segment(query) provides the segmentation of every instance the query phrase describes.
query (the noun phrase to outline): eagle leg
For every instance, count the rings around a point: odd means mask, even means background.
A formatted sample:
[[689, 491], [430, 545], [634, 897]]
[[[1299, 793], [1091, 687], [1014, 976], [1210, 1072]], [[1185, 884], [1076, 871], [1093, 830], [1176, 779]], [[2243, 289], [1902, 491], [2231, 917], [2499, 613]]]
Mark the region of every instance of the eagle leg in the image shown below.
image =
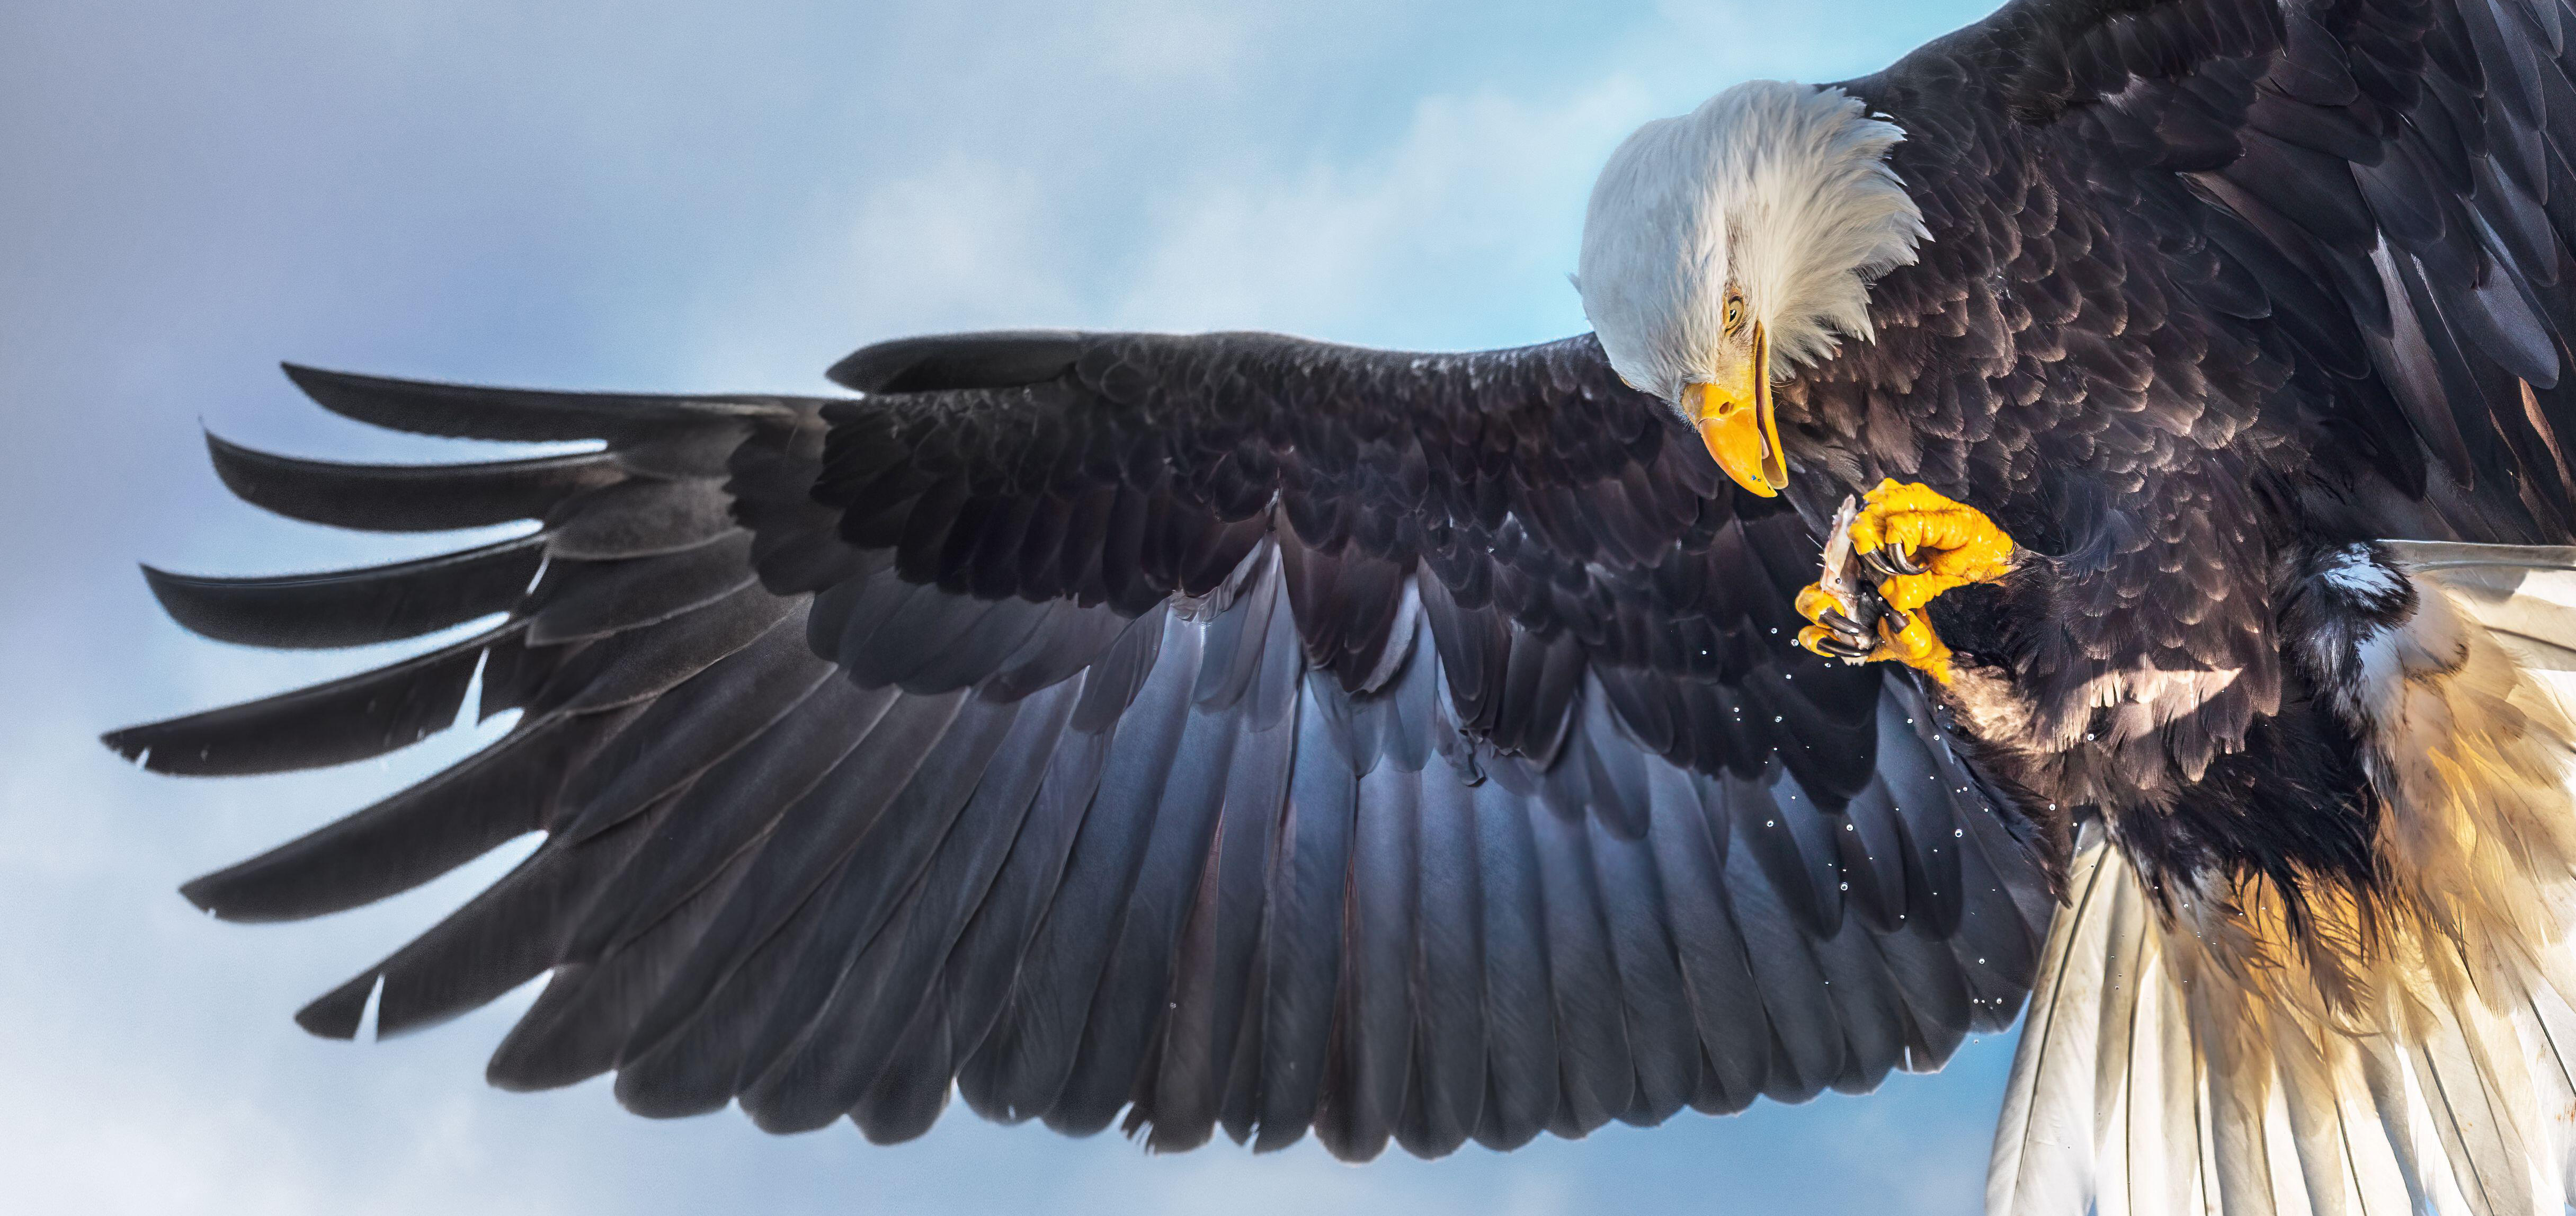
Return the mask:
[[[1877, 645], [1857, 661], [1895, 660], [1922, 671], [1945, 684], [1949, 682], [1951, 653], [1920, 609], [1938, 595], [1956, 587], [1999, 578], [2013, 567], [2017, 544], [1980, 511], [1939, 494], [1923, 484], [1886, 481], [1867, 493], [1849, 528], [1852, 546], [1866, 564], [1886, 574], [1877, 588], [1889, 611], [1876, 625]], [[1816, 584], [1798, 594], [1795, 607], [1813, 624], [1799, 634], [1799, 644], [1820, 655], [1848, 657], [1855, 640], [1836, 630], [1849, 622], [1836, 611], [1837, 601]]]

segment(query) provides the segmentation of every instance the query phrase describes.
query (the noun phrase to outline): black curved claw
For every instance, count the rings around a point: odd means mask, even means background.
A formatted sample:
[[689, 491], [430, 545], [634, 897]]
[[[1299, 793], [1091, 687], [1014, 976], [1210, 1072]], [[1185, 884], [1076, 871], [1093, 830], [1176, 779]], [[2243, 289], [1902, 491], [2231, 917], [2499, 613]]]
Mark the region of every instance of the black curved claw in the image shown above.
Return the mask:
[[1817, 622], [1829, 630], [1829, 636], [1823, 641], [1832, 643], [1824, 647], [1831, 653], [1848, 658], [1866, 655], [1874, 649], [1877, 640], [1869, 628], [1835, 610], [1829, 609], [1820, 614]]
[[1887, 556], [1892, 547], [1883, 545], [1881, 548], [1863, 552], [1858, 555], [1863, 564], [1877, 577], [1882, 579], [1894, 576], [1897, 572]]
[[1818, 639], [1816, 644], [1819, 649], [1833, 656], [1849, 660], [1864, 659], [1875, 648], [1871, 645], [1855, 643], [1837, 634]]
[[1887, 563], [1895, 568], [1897, 573], [1908, 575], [1918, 575], [1924, 572], [1924, 567], [1915, 561], [1911, 553], [1902, 546], [1884, 545], [1877, 552], [1885, 553]]

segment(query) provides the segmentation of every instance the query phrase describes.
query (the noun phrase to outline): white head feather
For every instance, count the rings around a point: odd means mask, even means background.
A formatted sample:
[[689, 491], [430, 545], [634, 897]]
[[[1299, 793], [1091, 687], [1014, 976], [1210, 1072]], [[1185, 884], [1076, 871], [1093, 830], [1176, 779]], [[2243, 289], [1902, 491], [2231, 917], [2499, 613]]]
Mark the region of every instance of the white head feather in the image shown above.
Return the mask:
[[1591, 195], [1575, 285], [1615, 370], [1632, 385], [1672, 400], [1686, 383], [1707, 378], [1720, 339], [1726, 288], [1733, 285], [1764, 328], [1782, 372], [1829, 357], [1844, 337], [1874, 339], [1867, 303], [1869, 281], [1893, 267], [1915, 263], [1917, 243], [1929, 238], [1916, 205], [1884, 158], [1904, 133], [1837, 88], [1755, 80], [1723, 91], [1688, 115], [1648, 122], [1614, 150]]

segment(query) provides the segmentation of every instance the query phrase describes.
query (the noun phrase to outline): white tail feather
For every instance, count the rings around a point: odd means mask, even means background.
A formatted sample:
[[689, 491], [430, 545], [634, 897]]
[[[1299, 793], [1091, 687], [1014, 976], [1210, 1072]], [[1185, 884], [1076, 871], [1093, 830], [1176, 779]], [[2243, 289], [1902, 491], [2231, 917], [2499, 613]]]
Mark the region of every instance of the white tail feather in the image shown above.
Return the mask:
[[2129, 871], [2094, 840], [2092, 848], [2080, 850], [2067, 878], [2073, 905], [2052, 925], [2005, 1099], [1988, 1181], [1988, 1207], [1993, 1212], [2079, 1212], [2094, 1189], [2094, 1101], [2090, 1087], [2102, 1031], [2100, 1016], [2105, 977], [2113, 970], [2108, 955], [2111, 896]]
[[2432, 578], [2444, 587], [2528, 669], [2550, 672], [2576, 671], [2576, 548], [2477, 545], [2448, 542], [2390, 542], [2387, 548], [2416, 575]]
[[2064, 908], [2051, 930], [2007, 1093], [1987, 1188], [1991, 1216], [2408, 1216], [2533, 1216], [2564, 1211], [2576, 1178], [2576, 945], [2567, 933], [2576, 911], [2576, 799], [2535, 770], [2562, 771], [2569, 753], [2568, 704], [2576, 704], [2576, 550], [2413, 544], [2390, 546], [2414, 578], [2425, 607], [2387, 642], [2386, 687], [2369, 692], [2373, 779], [2391, 806], [2381, 842], [2426, 923], [2393, 931], [2404, 941], [2354, 979], [2379, 1007], [2334, 1013], [2303, 964], [2271, 957], [2246, 967], [2269, 930], [2258, 890], [2183, 899], [2166, 915], [2097, 821], [2081, 830]]
[[2576, 1111], [2576, 1061], [2557, 1045], [2576, 1041], [2576, 1007], [2546, 989], [2516, 1010], [2501, 1013], [2476, 1000], [2429, 1010], [2424, 1037], [2407, 1045], [2292, 1018], [2276, 1019], [2268, 1042], [2249, 1038], [2249, 1017], [2223, 983], [2195, 995], [2165, 960], [2170, 931], [2158, 923], [2135, 874], [2096, 825], [2087, 825], [2070, 878], [2072, 900], [2053, 930], [2007, 1093], [1988, 1182], [1988, 1211], [1995, 1216], [2165, 1215], [2404, 1216], [2408, 1213], [2514, 1216], [2560, 1211], [2566, 1192], [2568, 1121]]

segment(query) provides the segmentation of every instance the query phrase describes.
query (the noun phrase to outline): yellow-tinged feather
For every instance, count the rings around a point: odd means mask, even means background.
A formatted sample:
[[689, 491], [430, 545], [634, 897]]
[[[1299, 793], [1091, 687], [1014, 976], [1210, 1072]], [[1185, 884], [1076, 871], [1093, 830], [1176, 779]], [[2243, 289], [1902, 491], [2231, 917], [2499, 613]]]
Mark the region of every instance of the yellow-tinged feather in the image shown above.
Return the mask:
[[[2420, 606], [2411, 621], [2363, 642], [2363, 678], [2344, 710], [2366, 728], [2366, 771], [2386, 805], [2375, 838], [2380, 873], [2367, 894], [2319, 881], [2302, 887], [2303, 921], [2265, 876], [2224, 877], [2156, 901], [2095, 825], [2082, 840], [2072, 905], [2053, 929], [2007, 1104], [2026, 1140], [1998, 1146], [1988, 1208], [1998, 1216], [2084, 1210], [2064, 1203], [2071, 1184], [2107, 1214], [2246, 1213], [2391, 1216], [2418, 1211], [2503, 1216], [2560, 1212], [2570, 1189], [2568, 1147], [2576, 1116], [2576, 802], [2566, 785], [2576, 732], [2558, 694], [2526, 664], [2536, 652], [2484, 623], [2498, 611], [2519, 622], [2547, 621], [2545, 607], [2447, 589], [2439, 566], [2415, 571]], [[2036, 1134], [2075, 1109], [2091, 1113], [2092, 1144], [2065, 1144]], [[2541, 638], [2553, 647], [2576, 643], [2574, 630]], [[2073, 1043], [2075, 1026], [2091, 1027], [2092, 1044]]]

